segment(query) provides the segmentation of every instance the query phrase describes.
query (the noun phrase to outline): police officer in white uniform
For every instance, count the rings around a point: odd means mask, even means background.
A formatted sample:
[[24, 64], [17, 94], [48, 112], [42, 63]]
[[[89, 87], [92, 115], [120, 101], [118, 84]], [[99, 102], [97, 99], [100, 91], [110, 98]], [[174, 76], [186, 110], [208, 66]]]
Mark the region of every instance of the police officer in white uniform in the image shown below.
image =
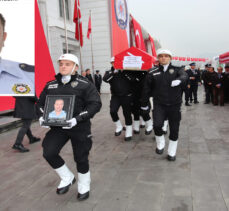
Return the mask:
[[[25, 95], [33, 95], [35, 94], [34, 87], [34, 66], [29, 65], [22, 63], [15, 62], [13, 61], [5, 60], [0, 57], [0, 85], [1, 83], [0, 90], [0, 95], [8, 95], [12, 96]], [[4, 41], [6, 40], [7, 34], [5, 31], [5, 20], [2, 14], [0, 12], [0, 54], [2, 49], [4, 45]]]

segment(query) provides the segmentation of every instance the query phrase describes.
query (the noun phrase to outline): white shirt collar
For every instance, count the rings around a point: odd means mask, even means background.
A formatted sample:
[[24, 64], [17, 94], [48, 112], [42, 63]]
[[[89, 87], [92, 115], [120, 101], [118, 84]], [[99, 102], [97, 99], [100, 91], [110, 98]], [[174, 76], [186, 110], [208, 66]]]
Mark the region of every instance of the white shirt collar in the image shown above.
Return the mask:
[[164, 67], [163, 71], [166, 72], [168, 68], [169, 64], [165, 65], [162, 66]]

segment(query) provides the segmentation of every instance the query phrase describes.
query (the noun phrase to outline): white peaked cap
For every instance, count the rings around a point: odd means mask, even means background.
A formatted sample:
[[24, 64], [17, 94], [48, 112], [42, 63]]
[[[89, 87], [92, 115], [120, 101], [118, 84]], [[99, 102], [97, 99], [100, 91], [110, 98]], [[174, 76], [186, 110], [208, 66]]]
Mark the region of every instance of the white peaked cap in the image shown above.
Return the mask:
[[157, 56], [161, 55], [162, 54], [166, 54], [172, 57], [172, 55], [171, 51], [170, 51], [167, 49], [158, 49], [157, 52]]
[[79, 66], [79, 61], [77, 57], [78, 56], [76, 56], [72, 54], [63, 54], [59, 57], [58, 61], [65, 60], [71, 61], [75, 63], [75, 64]]

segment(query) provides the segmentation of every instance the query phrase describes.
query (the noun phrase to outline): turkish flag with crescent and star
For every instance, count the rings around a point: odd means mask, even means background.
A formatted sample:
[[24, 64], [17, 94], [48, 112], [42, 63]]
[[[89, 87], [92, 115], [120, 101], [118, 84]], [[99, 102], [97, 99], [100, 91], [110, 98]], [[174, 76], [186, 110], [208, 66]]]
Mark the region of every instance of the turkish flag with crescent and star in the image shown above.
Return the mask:
[[79, 0], [75, 0], [74, 12], [73, 23], [74, 21], [76, 25], [75, 36], [76, 40], [78, 40], [79, 41], [80, 39], [80, 45], [82, 48], [83, 44], [83, 38], [82, 23], [81, 17], [80, 4]]
[[136, 47], [144, 51], [146, 51], [146, 49], [144, 41], [142, 32], [141, 27], [141, 26], [133, 17], [134, 16], [130, 16], [132, 17], [132, 20], [134, 31], [135, 39]]

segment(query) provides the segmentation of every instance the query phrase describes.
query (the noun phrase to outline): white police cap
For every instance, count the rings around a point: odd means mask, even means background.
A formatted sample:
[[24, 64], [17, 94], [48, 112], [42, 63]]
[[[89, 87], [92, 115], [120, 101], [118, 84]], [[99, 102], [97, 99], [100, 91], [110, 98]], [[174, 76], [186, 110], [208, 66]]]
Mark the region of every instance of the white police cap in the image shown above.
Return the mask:
[[112, 57], [110, 61], [110, 62], [114, 62], [115, 61], [115, 57]]
[[171, 50], [170, 52], [168, 49], [158, 49], [157, 53], [157, 57], [158, 56], [162, 54], [166, 54], [170, 56], [171, 58], [172, 56]]
[[65, 60], [71, 61], [75, 63], [75, 64], [79, 66], [79, 61], [77, 57], [75, 55], [71, 54], [63, 54], [59, 57], [58, 61]]

